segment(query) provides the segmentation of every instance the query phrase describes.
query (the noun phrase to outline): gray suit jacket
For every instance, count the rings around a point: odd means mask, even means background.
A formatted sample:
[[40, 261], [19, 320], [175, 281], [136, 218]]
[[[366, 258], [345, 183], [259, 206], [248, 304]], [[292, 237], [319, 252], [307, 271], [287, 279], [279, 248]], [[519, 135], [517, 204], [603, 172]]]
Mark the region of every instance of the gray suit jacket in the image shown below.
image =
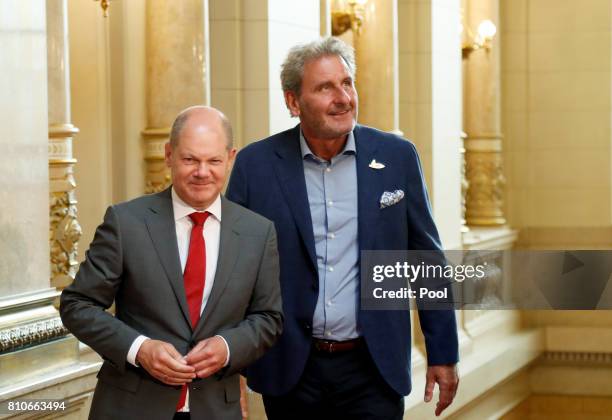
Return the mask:
[[[171, 419], [180, 395], [180, 388], [163, 384], [152, 377], [142, 368], [136, 368], [127, 362], [127, 353], [134, 340], [141, 334], [171, 343], [181, 354], [185, 354], [201, 340], [219, 334], [227, 341], [231, 356], [229, 366], [211, 377], [194, 381], [190, 386], [190, 407], [192, 419], [240, 419], [238, 372], [261, 356], [276, 340], [282, 331], [282, 308], [280, 295], [278, 254], [274, 224], [268, 220], [223, 198], [219, 256], [213, 288], [200, 321], [193, 331], [190, 322], [178, 251], [170, 188], [162, 192], [109, 207], [73, 283], [62, 292], [60, 310], [63, 323], [78, 339], [92, 347], [105, 360], [99, 374], [90, 414], [92, 419]], [[115, 302], [115, 317], [105, 311]]]

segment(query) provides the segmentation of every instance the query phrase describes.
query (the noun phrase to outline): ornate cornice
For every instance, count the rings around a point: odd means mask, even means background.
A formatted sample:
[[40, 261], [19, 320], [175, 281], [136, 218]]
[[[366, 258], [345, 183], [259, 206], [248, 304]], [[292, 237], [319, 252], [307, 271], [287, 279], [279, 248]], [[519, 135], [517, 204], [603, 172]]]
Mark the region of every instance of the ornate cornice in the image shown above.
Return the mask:
[[53, 124], [49, 126], [49, 137], [53, 139], [58, 138], [72, 137], [79, 132], [78, 128], [71, 124]]
[[612, 352], [582, 352], [560, 351], [548, 351], [543, 354], [543, 359], [547, 362], [558, 364], [601, 364], [612, 365]]
[[45, 343], [60, 338], [69, 334], [69, 331], [62, 324], [60, 317], [56, 317], [48, 319], [36, 321], [10, 328], [0, 330], [0, 354], [10, 352], [31, 346]]
[[147, 128], [142, 131], [142, 135], [145, 140], [154, 140], [163, 139], [167, 141], [169, 137], [171, 129], [170, 127], [162, 127], [160, 128]]

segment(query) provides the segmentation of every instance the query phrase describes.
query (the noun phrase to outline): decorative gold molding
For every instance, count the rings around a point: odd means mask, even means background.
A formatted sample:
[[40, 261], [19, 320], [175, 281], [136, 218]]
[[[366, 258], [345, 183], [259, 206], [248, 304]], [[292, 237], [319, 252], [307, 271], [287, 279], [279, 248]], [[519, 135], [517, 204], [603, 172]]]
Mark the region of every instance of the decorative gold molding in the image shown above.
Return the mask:
[[72, 139], [80, 130], [69, 122], [62, 124], [51, 124], [48, 128], [49, 141], [48, 146], [49, 181], [49, 214], [50, 220], [49, 229], [50, 259], [51, 277], [50, 282], [52, 286], [61, 289], [70, 284], [74, 278], [78, 264], [77, 257], [77, 246], [82, 233], [81, 227], [77, 219], [77, 201], [75, 197], [76, 183], [73, 174], [73, 169], [77, 161], [72, 154]]
[[58, 166], [63, 165], [61, 166], [68, 165], [73, 165], [77, 163], [77, 160], [72, 158], [73, 159], [49, 159], [48, 164], [54, 166]]
[[469, 226], [500, 226], [506, 223], [503, 211], [503, 202], [504, 188], [506, 181], [502, 171], [501, 138], [475, 138], [469, 137], [465, 144], [466, 152], [466, 175], [468, 182], [468, 187], [466, 197], [466, 221]]
[[601, 364], [612, 365], [612, 352], [581, 352], [559, 351], [546, 351], [542, 356], [546, 362], [557, 364], [557, 363], [564, 364]]
[[482, 140], [495, 141], [499, 141], [503, 140], [504, 136], [500, 133], [490, 132], [482, 132], [478, 133], [473, 133], [469, 135], [469, 139], [472, 140]]
[[63, 164], [68, 165], [76, 163], [76, 159], [73, 158], [72, 151], [72, 140], [75, 134], [76, 134], [80, 131], [71, 124], [55, 124], [49, 126], [48, 135], [49, 135], [48, 150], [48, 155], [49, 163], [56, 165]]
[[[103, 17], [106, 18], [107, 18], [109, 13], [108, 10], [110, 6], [110, 1], [112, 0], [99, 0], [101, 8], [103, 11]], [[98, 0], [94, 0], [97, 1], [99, 1]]]
[[14, 351], [26, 347], [34, 345], [39, 345], [67, 335], [70, 333], [63, 325], [59, 316], [54, 318], [37, 321], [11, 328], [0, 330], [0, 354]]
[[466, 204], [467, 192], [469, 185], [466, 175], [466, 157], [465, 140], [467, 136], [463, 131], [460, 138], [461, 142], [460, 153], [461, 157], [460, 164], [460, 172], [461, 178], [460, 182], [461, 190], [461, 232], [464, 234], [470, 231], [465, 218], [466, 212]]
[[165, 145], [168, 141], [170, 132], [169, 126], [164, 128], [148, 128], [142, 131], [142, 135], [145, 141], [145, 155], [146, 167], [145, 194], [157, 193], [167, 188], [171, 182], [171, 178], [170, 173], [165, 163]]
[[168, 141], [171, 129], [170, 127], [150, 127], [143, 130], [142, 133], [143, 137], [147, 140], [154, 139], [163, 139]]
[[75, 277], [78, 264], [77, 257], [77, 248], [78, 242], [82, 235], [82, 230], [77, 218], [77, 202], [74, 196], [74, 190], [68, 191], [51, 192], [50, 197], [50, 253], [51, 275], [51, 286], [58, 288], [63, 288], [69, 285]]
[[53, 124], [49, 125], [49, 138], [61, 138], [68, 137], [72, 138], [79, 132], [78, 128], [71, 124], [67, 123], [68, 124]]
[[171, 182], [171, 177], [166, 167], [157, 168], [152, 165], [148, 165], [147, 174], [147, 178], [145, 185], [145, 194], [151, 194], [160, 192], [164, 190], [170, 186]]

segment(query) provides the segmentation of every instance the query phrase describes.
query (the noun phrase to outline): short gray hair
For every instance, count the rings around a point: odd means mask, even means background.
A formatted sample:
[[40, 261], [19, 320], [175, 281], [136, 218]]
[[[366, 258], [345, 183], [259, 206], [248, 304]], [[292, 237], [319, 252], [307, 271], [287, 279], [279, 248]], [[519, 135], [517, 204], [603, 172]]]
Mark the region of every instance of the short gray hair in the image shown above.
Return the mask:
[[337, 38], [328, 36], [316, 40], [309, 43], [297, 45], [291, 48], [285, 60], [281, 66], [281, 84], [284, 92], [290, 91], [295, 93], [298, 97], [301, 93], [301, 88], [305, 62], [327, 56], [338, 56], [343, 59], [348, 68], [350, 75], [354, 80], [356, 68], [354, 53], [354, 48]]
[[[180, 139], [180, 134], [191, 114], [191, 110], [198, 107], [191, 107], [184, 110], [178, 115], [173, 123], [170, 133], [169, 140], [170, 144], [173, 149], [177, 146]], [[217, 110], [221, 121], [222, 127], [226, 137], [227, 143], [227, 150], [233, 149], [233, 132], [231, 124], [229, 120], [221, 111]]]

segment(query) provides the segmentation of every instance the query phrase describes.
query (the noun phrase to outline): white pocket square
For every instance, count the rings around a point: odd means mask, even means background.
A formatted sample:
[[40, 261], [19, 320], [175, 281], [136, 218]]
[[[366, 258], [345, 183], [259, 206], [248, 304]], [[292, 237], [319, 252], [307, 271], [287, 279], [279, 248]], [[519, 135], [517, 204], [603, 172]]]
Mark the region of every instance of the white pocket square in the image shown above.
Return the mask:
[[396, 190], [391, 192], [385, 191], [382, 195], [380, 199], [380, 209], [391, 206], [396, 204], [403, 199], [405, 194], [403, 190]]

